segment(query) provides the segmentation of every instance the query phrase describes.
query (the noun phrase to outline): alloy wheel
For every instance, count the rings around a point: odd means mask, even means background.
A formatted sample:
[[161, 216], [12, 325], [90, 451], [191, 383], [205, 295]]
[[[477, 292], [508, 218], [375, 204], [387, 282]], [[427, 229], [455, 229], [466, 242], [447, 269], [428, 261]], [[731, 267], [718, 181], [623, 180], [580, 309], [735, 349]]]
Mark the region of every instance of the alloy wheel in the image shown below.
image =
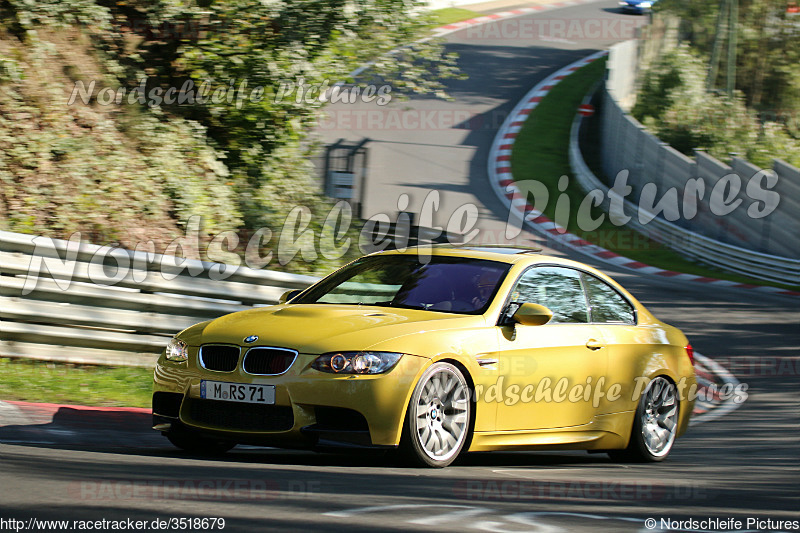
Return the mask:
[[656, 377], [649, 385], [642, 399], [643, 405], [641, 412], [641, 426], [643, 441], [647, 451], [655, 457], [661, 457], [669, 453], [675, 439], [677, 427], [678, 405], [676, 397], [676, 387], [664, 377]]

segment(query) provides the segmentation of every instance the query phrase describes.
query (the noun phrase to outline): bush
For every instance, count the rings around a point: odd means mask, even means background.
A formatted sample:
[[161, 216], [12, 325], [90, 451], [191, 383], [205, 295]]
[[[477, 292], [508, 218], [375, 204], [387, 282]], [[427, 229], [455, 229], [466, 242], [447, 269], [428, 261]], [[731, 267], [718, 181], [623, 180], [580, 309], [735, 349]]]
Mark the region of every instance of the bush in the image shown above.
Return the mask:
[[796, 150], [797, 144], [786, 132], [782, 125], [772, 122], [760, 123], [755, 113], [747, 108], [742, 94], [738, 93], [731, 97], [706, 91], [705, 87], [706, 67], [704, 61], [684, 45], [664, 54], [646, 73], [632, 114], [659, 138], [684, 154], [692, 155], [695, 149], [704, 150], [720, 160], [729, 160], [731, 153], [736, 154], [763, 168], [772, 167], [771, 158], [780, 157], [795, 165], [800, 164], [800, 153]]
[[[190, 216], [201, 215], [205, 233], [234, 230], [245, 236], [266, 225], [277, 233], [290, 211], [299, 206], [312, 212], [315, 238], [329, 231], [323, 223], [332, 203], [321, 195], [315, 169], [310, 162], [312, 132], [322, 104], [275, 98], [283, 83], [304, 79], [307, 85], [347, 81], [350, 72], [365, 62], [375, 60], [369, 74], [408, 93], [435, 92], [441, 95], [442, 79], [456, 75], [454, 55], [447, 55], [435, 39], [404, 46], [426, 32], [430, 19], [418, 13], [422, 3], [416, 0], [367, 0], [349, 4], [334, 0], [308, 1], [210, 0], [130, 0], [123, 2], [100, 0], [7, 0], [0, 2], [0, 228], [64, 238], [76, 230], [98, 243], [119, 242], [129, 246], [140, 240], [154, 240], [159, 250], [180, 233], [180, 227]], [[65, 107], [65, 92], [78, 81], [112, 89], [137, 87], [144, 77], [147, 95], [154, 87], [182, 87], [185, 82], [207, 83], [210, 95], [246, 80], [249, 88], [263, 87], [263, 98], [213, 102], [202, 105], [143, 105], [99, 106], [94, 102]], [[291, 264], [290, 269], [331, 268], [325, 259], [314, 265]]]

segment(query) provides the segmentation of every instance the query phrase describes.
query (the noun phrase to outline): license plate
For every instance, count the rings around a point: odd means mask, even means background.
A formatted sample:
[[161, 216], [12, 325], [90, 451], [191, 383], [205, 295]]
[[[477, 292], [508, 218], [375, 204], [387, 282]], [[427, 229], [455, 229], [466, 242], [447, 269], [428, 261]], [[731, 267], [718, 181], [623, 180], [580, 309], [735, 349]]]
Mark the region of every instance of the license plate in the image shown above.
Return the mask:
[[242, 384], [202, 380], [200, 384], [200, 392], [201, 398], [208, 399], [247, 403], [264, 404], [275, 404], [275, 385]]

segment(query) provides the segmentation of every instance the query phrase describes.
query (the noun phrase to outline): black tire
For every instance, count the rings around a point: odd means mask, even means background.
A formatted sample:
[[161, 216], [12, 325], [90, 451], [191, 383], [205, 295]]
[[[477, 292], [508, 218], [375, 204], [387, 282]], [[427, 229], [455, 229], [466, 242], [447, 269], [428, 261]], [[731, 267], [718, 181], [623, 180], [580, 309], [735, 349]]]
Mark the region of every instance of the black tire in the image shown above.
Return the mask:
[[212, 439], [184, 431], [177, 431], [173, 430], [164, 434], [168, 440], [176, 447], [190, 453], [199, 455], [212, 456], [222, 455], [234, 447], [237, 443], [225, 440]]
[[[674, 444], [679, 412], [679, 402], [675, 385], [667, 377], [660, 376], [651, 380], [641, 397], [636, 410], [629, 443], [626, 449], [608, 451], [609, 456], [614, 460], [622, 462], [638, 462], [642, 463], [663, 461], [667, 458]], [[658, 439], [657, 434], [659, 430], [664, 432], [662, 437]]]
[[462, 372], [454, 365], [444, 362], [437, 362], [430, 366], [423, 374], [417, 383], [410, 399], [406, 414], [400, 446], [400, 454], [405, 463], [412, 466], [425, 466], [439, 468], [446, 467], [456, 459], [470, 440], [472, 410], [469, 385]]

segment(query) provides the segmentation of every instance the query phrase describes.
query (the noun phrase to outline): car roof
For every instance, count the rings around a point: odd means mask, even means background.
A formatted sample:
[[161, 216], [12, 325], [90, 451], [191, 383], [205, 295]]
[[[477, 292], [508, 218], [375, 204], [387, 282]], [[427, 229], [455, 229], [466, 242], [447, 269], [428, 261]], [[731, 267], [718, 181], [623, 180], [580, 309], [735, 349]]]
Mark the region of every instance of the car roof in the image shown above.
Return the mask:
[[594, 270], [590, 267], [581, 263], [558, 257], [542, 254], [542, 249], [537, 247], [528, 247], [501, 245], [488, 245], [484, 244], [476, 245], [433, 244], [410, 247], [404, 250], [389, 250], [376, 253], [381, 255], [388, 254], [415, 255], [427, 255], [470, 258], [491, 260], [501, 262], [515, 264], [521, 263], [526, 264], [547, 263], [581, 267]]

